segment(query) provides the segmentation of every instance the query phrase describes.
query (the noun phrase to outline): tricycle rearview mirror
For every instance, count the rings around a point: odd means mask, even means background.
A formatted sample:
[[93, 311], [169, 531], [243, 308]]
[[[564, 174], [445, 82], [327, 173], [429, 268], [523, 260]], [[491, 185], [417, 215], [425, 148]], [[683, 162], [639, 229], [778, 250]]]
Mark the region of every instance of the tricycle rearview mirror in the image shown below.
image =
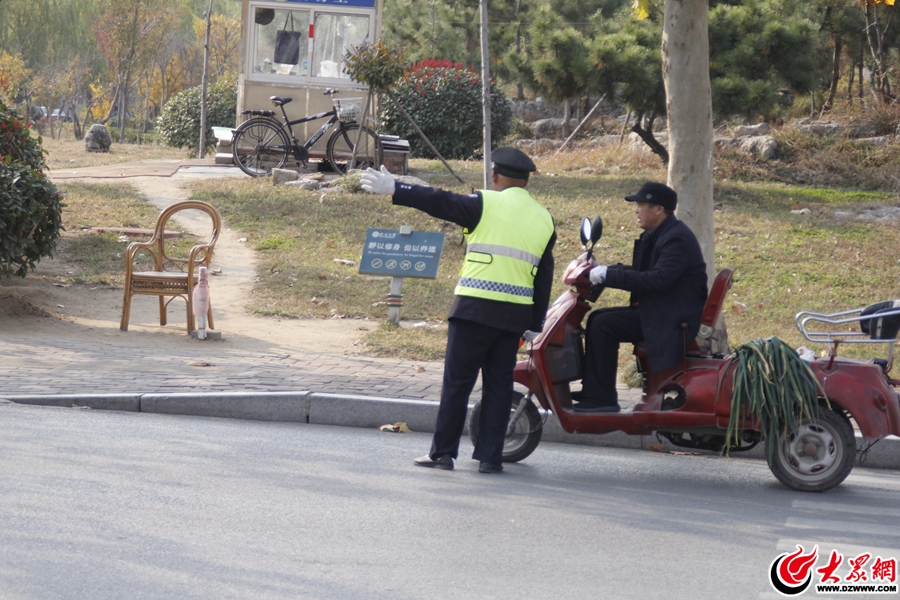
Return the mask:
[[592, 230], [592, 226], [591, 222], [589, 218], [585, 217], [582, 222], [580, 231], [580, 235], [581, 241], [583, 245], [587, 245], [590, 240]]
[[602, 235], [603, 225], [602, 219], [598, 214], [594, 219], [591, 227], [590, 236], [590, 240], [595, 243], [600, 239]]

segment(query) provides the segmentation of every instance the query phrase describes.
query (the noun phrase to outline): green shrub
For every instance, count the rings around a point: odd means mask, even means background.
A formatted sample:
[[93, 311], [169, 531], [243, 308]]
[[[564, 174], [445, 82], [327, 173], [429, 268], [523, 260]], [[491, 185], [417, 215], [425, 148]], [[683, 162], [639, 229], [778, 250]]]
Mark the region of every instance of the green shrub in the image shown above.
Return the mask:
[[10, 110], [0, 100], [0, 278], [13, 275], [24, 277], [42, 257], [52, 256], [61, 230], [62, 195], [44, 174], [45, 162], [40, 138], [33, 138], [21, 117]]
[[[202, 88], [198, 86], [183, 91], [175, 96], [166, 103], [157, 122], [157, 130], [162, 141], [169, 146], [180, 148], [185, 147], [190, 149], [192, 155], [199, 154], [200, 120]], [[236, 121], [237, 87], [231, 80], [222, 79], [208, 87], [207, 123], [206, 144], [209, 150], [215, 143], [212, 126], [234, 127]]]
[[[393, 87], [393, 91], [401, 105], [412, 117], [442, 155], [449, 159], [463, 159], [481, 155], [483, 146], [482, 89], [480, 77], [474, 72], [464, 69], [461, 64], [452, 64], [448, 61], [431, 60], [415, 64]], [[401, 136], [410, 142], [411, 156], [422, 158], [435, 158], [434, 154], [421, 139], [413, 127], [390, 101], [381, 101], [380, 119], [384, 132]], [[491, 82], [491, 126], [492, 146], [496, 147], [512, 130], [512, 107], [504, 93]]]

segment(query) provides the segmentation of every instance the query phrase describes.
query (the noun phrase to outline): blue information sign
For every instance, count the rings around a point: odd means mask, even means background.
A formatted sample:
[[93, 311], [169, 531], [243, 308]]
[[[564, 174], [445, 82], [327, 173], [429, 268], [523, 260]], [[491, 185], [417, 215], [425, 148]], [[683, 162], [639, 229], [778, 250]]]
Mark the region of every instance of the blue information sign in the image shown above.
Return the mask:
[[436, 278], [444, 240], [444, 233], [422, 232], [402, 233], [398, 230], [368, 229], [359, 270], [360, 274], [386, 275], [398, 277]]
[[346, 6], [365, 7], [375, 7], [375, 0], [286, 0], [289, 2], [310, 4]]

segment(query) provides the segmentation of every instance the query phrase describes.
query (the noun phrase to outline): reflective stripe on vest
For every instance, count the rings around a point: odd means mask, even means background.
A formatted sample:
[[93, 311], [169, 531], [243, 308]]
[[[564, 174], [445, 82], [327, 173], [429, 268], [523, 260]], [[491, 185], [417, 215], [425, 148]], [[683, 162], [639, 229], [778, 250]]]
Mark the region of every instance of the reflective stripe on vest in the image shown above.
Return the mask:
[[542, 207], [522, 188], [514, 187], [501, 192], [481, 190], [483, 201], [482, 217], [474, 231], [466, 233], [467, 252], [455, 293], [459, 295], [477, 297], [519, 304], [533, 304], [533, 283], [541, 257], [553, 232], [553, 223], [549, 213]]

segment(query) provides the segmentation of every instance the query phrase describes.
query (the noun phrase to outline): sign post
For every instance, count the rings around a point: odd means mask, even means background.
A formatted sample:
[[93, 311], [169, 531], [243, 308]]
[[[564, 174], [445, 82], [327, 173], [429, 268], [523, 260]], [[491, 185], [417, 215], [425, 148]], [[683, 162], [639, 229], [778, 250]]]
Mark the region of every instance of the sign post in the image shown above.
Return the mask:
[[384, 275], [392, 276], [390, 291], [388, 297], [388, 319], [395, 324], [399, 325], [402, 302], [402, 284], [405, 277], [436, 279], [444, 240], [444, 233], [414, 232], [410, 226], [402, 226], [400, 230], [368, 229], [359, 269], [359, 274]]

